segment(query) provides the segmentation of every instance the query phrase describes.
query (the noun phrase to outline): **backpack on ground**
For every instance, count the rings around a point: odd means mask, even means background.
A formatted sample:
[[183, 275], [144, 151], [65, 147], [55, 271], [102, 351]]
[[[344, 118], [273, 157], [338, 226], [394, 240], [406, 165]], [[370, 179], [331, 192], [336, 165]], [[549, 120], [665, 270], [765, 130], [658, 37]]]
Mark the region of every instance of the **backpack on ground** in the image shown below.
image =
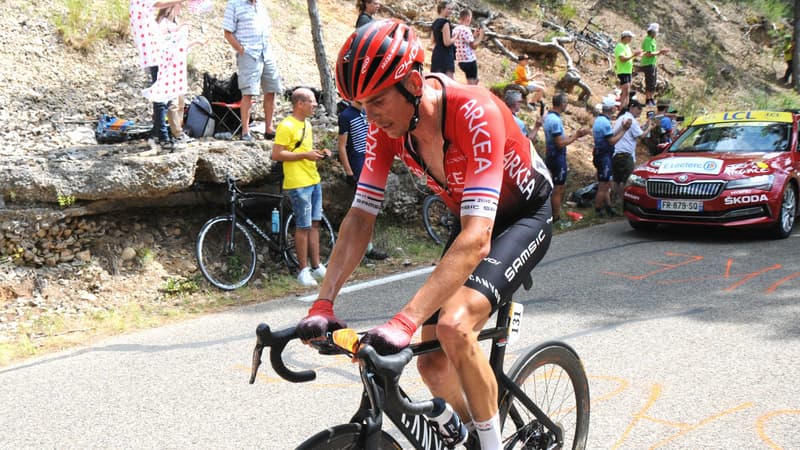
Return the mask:
[[209, 101], [203, 96], [197, 96], [192, 101], [189, 106], [186, 116], [185, 127], [185, 132], [192, 137], [209, 137], [213, 136], [216, 122], [216, 117], [212, 109]]
[[570, 201], [575, 202], [577, 206], [583, 208], [595, 205], [594, 204], [594, 200], [596, 196], [598, 188], [598, 182], [593, 182], [581, 188], [580, 188], [573, 192], [570, 196]]

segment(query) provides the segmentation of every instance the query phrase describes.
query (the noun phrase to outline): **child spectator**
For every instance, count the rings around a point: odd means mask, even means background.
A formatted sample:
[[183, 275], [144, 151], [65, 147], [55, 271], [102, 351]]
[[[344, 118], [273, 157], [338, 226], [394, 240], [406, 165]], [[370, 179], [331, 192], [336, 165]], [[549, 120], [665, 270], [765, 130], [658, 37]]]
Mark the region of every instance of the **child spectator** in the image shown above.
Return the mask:
[[456, 60], [460, 69], [464, 72], [467, 80], [467, 84], [475, 85], [479, 82], [478, 72], [477, 59], [474, 51], [482, 40], [484, 36], [484, 32], [481, 27], [473, 32], [471, 27], [472, 13], [470, 9], [466, 8], [461, 11], [459, 18], [459, 24], [453, 29], [453, 39], [455, 43]]
[[539, 103], [542, 99], [544, 94], [545, 84], [541, 81], [536, 79], [541, 75], [541, 72], [533, 73], [528, 65], [530, 60], [527, 54], [523, 54], [519, 56], [517, 65], [515, 69], [513, 83], [523, 86], [532, 94], [532, 98], [527, 102], [532, 105]]

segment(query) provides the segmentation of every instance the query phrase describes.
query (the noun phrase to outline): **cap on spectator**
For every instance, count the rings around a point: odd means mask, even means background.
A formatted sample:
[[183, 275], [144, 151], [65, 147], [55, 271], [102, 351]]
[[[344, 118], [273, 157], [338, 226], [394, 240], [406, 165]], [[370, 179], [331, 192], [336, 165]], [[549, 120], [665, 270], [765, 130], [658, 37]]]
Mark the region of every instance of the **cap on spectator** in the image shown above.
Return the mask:
[[657, 23], [650, 23], [647, 29], [647, 32], [653, 31], [655, 32], [659, 32], [659, 24]]
[[628, 107], [631, 108], [635, 107], [639, 108], [643, 108], [644, 105], [637, 100], [632, 98], [629, 103]]
[[634, 34], [630, 31], [628, 30], [626, 30], [622, 32], [621, 35], [622, 38], [629, 37], [634, 37]]
[[608, 108], [612, 108], [616, 106], [619, 106], [620, 104], [613, 95], [608, 95], [604, 97], [603, 98], [601, 104], [604, 109]]
[[518, 56], [518, 61], [522, 61], [527, 60], [529, 59], [528, 55], [523, 53]]

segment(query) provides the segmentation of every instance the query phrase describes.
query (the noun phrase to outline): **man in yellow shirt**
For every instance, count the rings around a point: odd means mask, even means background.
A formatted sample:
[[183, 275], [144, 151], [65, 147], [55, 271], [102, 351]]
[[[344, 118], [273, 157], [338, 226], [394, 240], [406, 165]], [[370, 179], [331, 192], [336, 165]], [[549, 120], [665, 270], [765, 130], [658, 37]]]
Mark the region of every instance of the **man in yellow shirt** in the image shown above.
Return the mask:
[[[303, 286], [317, 286], [316, 279], [323, 279], [327, 268], [320, 262], [319, 249], [319, 225], [322, 213], [322, 204], [321, 179], [316, 166], [317, 161], [327, 158], [331, 153], [329, 149], [314, 150], [311, 124], [307, 119], [313, 115], [317, 103], [313, 92], [305, 88], [294, 89], [291, 97], [292, 111], [277, 127], [271, 158], [275, 161], [283, 161], [283, 189], [289, 194], [295, 218], [295, 244], [300, 271], [297, 279]], [[309, 256], [311, 260], [311, 268], [308, 264]]]

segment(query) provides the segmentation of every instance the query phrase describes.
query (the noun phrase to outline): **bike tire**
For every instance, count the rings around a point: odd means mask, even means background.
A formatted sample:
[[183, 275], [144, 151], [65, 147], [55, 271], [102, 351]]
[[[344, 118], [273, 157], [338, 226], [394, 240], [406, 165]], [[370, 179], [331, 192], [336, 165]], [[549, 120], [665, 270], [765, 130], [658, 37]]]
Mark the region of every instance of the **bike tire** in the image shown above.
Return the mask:
[[[582, 364], [576, 353], [564, 343], [550, 342], [534, 348], [516, 362], [509, 371], [509, 378], [523, 390], [529, 397], [551, 420], [562, 428], [564, 443], [562, 448], [580, 450], [585, 448], [588, 434], [590, 409], [589, 388], [586, 374]], [[554, 443], [554, 436], [546, 432], [531, 411], [508, 392], [500, 403], [500, 417], [504, 449], [541, 449], [550, 448]]]
[[[288, 267], [293, 270], [299, 266], [295, 246], [294, 234], [295, 230], [295, 225], [294, 214], [290, 213], [287, 217], [283, 228], [285, 247], [283, 254], [284, 259]], [[326, 216], [322, 214], [319, 227], [320, 239], [320, 262], [326, 266], [332, 252], [336, 237], [332, 225]]]
[[435, 195], [431, 195], [425, 198], [423, 205], [423, 219], [425, 228], [430, 237], [439, 245], [445, 244], [450, 235], [455, 218], [441, 198]]
[[[363, 449], [359, 444], [362, 427], [361, 423], [349, 423], [335, 426], [322, 431], [313, 436], [298, 446], [296, 450], [338, 450]], [[393, 437], [383, 430], [381, 433], [379, 447], [375, 450], [402, 450], [402, 448]]]
[[232, 219], [228, 216], [218, 216], [207, 221], [199, 232], [196, 245], [196, 258], [200, 269], [205, 278], [213, 285], [223, 290], [234, 290], [246, 284], [253, 276], [257, 261], [255, 244], [251, 235], [241, 223], [237, 222], [235, 228], [231, 227]]

